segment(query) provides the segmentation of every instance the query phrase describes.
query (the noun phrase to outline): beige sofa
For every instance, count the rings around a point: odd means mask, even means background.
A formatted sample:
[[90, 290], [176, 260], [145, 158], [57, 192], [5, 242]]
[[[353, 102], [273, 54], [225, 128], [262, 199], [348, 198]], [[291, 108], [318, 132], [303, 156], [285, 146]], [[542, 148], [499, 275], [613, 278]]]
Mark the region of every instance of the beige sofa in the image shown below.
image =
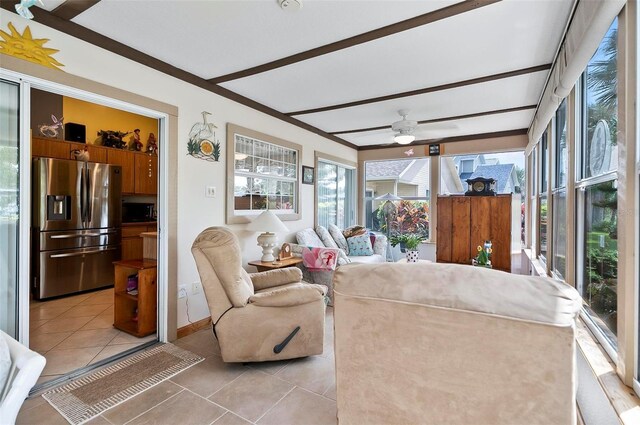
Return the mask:
[[260, 273], [248, 274], [241, 266], [241, 252], [237, 237], [228, 229], [220, 227], [211, 227], [200, 233], [192, 244], [192, 249], [210, 312], [214, 333], [219, 342], [222, 357], [225, 362], [251, 362], [281, 360], [320, 354], [323, 350], [326, 287], [302, 282], [302, 272], [296, 268], [279, 269]]
[[340, 424], [462, 424], [521, 425], [576, 424], [575, 323], [581, 304], [580, 296], [573, 288], [551, 279], [516, 275], [477, 267], [419, 262], [411, 264], [389, 263], [377, 265], [345, 265], [334, 274], [334, 312], [338, 418]]

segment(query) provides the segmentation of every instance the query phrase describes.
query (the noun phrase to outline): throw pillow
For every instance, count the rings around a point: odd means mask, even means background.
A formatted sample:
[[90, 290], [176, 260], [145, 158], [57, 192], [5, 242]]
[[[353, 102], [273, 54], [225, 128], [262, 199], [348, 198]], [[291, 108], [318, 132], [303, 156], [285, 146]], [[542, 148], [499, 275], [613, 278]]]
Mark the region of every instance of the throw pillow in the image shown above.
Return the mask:
[[362, 226], [358, 225], [354, 225], [349, 227], [343, 231], [343, 233], [344, 237], [348, 239], [350, 237], [362, 235], [367, 233], [367, 229]]
[[347, 239], [349, 247], [350, 256], [369, 256], [373, 255], [373, 251], [371, 241], [369, 234], [364, 234], [360, 235], [351, 237]]
[[311, 228], [306, 228], [296, 233], [296, 237], [298, 244], [306, 246], [315, 247], [324, 247], [322, 240], [318, 236], [315, 231]]
[[345, 251], [340, 248], [334, 240], [329, 231], [325, 227], [321, 226], [316, 226], [315, 230], [318, 236], [319, 236], [325, 247], [330, 248], [334, 248], [339, 249], [339, 259], [343, 259], [340, 261], [340, 265], [346, 264], [350, 262]]
[[[0, 335], [0, 395], [3, 396], [4, 390], [10, 375], [11, 370], [12, 366], [12, 362], [9, 349], [4, 335]], [[2, 397], [0, 397], [0, 400], [2, 400]]]
[[341, 230], [334, 224], [330, 224], [328, 229], [330, 234], [337, 245], [341, 249], [349, 256], [349, 249], [347, 241]]

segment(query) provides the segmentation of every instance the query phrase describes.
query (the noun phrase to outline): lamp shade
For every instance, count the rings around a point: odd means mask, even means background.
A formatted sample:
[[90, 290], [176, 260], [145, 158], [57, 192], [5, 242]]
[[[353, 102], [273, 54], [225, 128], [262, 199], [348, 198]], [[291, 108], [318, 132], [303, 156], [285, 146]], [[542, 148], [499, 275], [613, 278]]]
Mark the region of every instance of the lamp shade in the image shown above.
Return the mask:
[[247, 230], [258, 232], [267, 232], [271, 233], [280, 232], [285, 232], [289, 230], [287, 228], [277, 216], [276, 214], [269, 210], [265, 210], [250, 223], [247, 225]]
[[398, 143], [399, 144], [404, 145], [409, 144], [415, 140], [415, 136], [411, 134], [398, 134], [394, 137], [394, 141]]
[[387, 193], [378, 197], [374, 198], [374, 200], [379, 201], [396, 201], [401, 200], [403, 199], [399, 197], [390, 193]]

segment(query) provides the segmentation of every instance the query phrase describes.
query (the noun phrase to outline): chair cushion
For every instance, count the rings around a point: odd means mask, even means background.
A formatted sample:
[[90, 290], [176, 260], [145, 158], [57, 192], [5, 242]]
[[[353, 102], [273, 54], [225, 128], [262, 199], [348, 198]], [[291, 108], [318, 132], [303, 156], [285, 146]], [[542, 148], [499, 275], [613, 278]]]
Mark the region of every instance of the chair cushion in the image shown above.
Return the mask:
[[350, 256], [354, 257], [361, 256], [369, 256], [373, 255], [373, 250], [370, 237], [368, 233], [364, 234], [347, 238], [347, 241], [349, 245], [349, 250]]
[[357, 256], [349, 257], [351, 263], [366, 264], [374, 264], [385, 263], [386, 261], [385, 257], [383, 255], [379, 254], [372, 254], [374, 255], [366, 256]]
[[307, 246], [312, 247], [325, 247], [324, 243], [312, 228], [306, 228], [296, 233], [296, 238], [299, 245]]
[[2, 401], [5, 392], [4, 390], [7, 384], [12, 365], [12, 361], [9, 349], [3, 333], [0, 333], [0, 401]]
[[328, 230], [331, 236], [336, 244], [338, 248], [342, 249], [349, 256], [349, 249], [347, 241], [340, 228], [333, 224], [329, 224]]

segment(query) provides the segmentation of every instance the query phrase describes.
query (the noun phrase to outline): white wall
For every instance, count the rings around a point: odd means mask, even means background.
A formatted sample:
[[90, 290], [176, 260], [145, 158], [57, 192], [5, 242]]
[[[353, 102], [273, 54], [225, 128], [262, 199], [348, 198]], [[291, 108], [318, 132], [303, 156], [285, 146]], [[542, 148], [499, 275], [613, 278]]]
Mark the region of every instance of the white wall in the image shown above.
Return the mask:
[[[15, 14], [0, 9], [0, 20], [3, 30], [8, 31], [6, 27], [10, 20], [21, 34], [26, 25], [30, 26], [34, 38], [46, 38], [51, 40], [44, 46], [61, 50], [53, 56], [65, 66], [63, 71], [88, 79], [177, 106], [179, 110], [178, 125], [179, 142], [178, 175], [178, 284], [187, 284], [190, 288], [192, 283], [200, 280], [190, 251], [191, 244], [196, 235], [205, 227], [225, 225], [225, 189], [226, 169], [225, 158], [226, 140], [225, 127], [229, 122], [303, 145], [302, 165], [314, 166], [314, 149], [355, 162], [358, 152], [312, 133], [159, 72], [35, 22], [27, 21]], [[192, 125], [201, 120], [201, 110], [213, 113], [211, 120], [218, 126], [217, 137], [224, 147], [220, 163], [205, 162], [186, 155], [187, 136]], [[314, 225], [314, 186], [301, 184], [301, 220], [285, 222], [291, 233], [281, 236], [283, 240], [293, 241], [296, 231]], [[245, 231], [245, 225], [230, 226], [240, 238], [244, 263], [261, 257], [261, 250], [256, 244], [256, 234]], [[189, 289], [189, 318], [192, 322], [208, 317], [208, 311], [203, 294], [192, 295]], [[178, 300], [178, 327], [188, 324], [185, 299]], [[217, 186], [218, 194], [217, 198], [204, 198], [205, 186]]]

